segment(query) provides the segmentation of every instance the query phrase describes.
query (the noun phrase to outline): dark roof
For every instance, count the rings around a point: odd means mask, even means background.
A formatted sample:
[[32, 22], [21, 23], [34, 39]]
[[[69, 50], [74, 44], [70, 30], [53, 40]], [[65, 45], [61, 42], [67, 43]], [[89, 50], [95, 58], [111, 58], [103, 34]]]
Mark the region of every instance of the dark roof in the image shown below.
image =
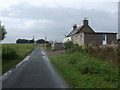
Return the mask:
[[118, 33], [106, 32], [96, 32], [96, 34], [116, 34]]
[[[92, 30], [93, 32], [94, 33], [88, 32], [83, 32], [86, 34], [118, 34], [116, 33], [104, 32], [94, 32], [90, 26], [88, 24], [88, 20], [84, 20], [84, 21], [83, 25], [76, 28], [69, 33], [66, 37], [68, 37], [72, 36], [81, 32], [82, 28], [84, 28], [84, 25], [86, 28], [86, 26]], [[73, 25], [73, 27], [74, 27], [74, 26]]]
[[[80, 26], [74, 30], [73, 30], [65, 37], [69, 37], [72, 36], [76, 34], [81, 30], [84, 25], [82, 26]], [[95, 33], [83, 32], [86, 34], [116, 34], [118, 33], [106, 32], [93, 32]]]
[[84, 33], [87, 34], [116, 34], [118, 33], [114, 33], [104, 32], [96, 32], [94, 33]]
[[74, 30], [71, 31], [67, 36], [67, 37], [75, 35], [83, 26], [80, 26]]

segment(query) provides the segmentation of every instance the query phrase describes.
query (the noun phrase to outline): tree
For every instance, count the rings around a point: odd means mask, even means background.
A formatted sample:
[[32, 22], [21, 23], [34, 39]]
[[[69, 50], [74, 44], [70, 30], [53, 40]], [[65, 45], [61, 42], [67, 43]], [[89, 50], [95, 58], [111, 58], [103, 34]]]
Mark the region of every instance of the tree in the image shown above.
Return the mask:
[[17, 42], [15, 43], [26, 43], [30, 42], [26, 39], [19, 39], [15, 41]]
[[29, 43], [34, 43], [34, 38], [33, 40], [29, 40]]
[[0, 41], [4, 39], [6, 34], [7, 34], [5, 27], [6, 26], [2, 26], [0, 21]]
[[47, 42], [43, 39], [39, 39], [35, 42], [38, 43], [44, 43]]

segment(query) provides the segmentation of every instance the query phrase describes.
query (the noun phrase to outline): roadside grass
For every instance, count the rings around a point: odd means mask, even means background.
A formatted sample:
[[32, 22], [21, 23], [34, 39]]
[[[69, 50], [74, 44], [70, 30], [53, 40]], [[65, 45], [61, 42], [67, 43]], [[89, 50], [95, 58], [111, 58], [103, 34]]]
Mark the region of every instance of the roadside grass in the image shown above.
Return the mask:
[[46, 44], [40, 44], [43, 49], [46, 50], [47, 50]]
[[58, 70], [69, 85], [72, 88], [118, 88], [118, 68], [116, 64], [112, 64], [104, 61], [103, 60], [99, 60], [95, 58], [90, 56], [90, 55], [83, 51], [78, 51], [80, 52], [74, 52], [66, 54], [57, 55], [53, 56], [49, 56], [49, 58], [51, 61], [55, 66]]
[[2, 47], [2, 74], [3, 74], [13, 67], [14, 66], [21, 61], [29, 54], [35, 49], [37, 45], [35, 44], [3, 44]]
[[51, 50], [51, 43], [48, 43], [44, 44], [39, 44], [41, 45], [43, 49], [49, 51], [47, 50]]

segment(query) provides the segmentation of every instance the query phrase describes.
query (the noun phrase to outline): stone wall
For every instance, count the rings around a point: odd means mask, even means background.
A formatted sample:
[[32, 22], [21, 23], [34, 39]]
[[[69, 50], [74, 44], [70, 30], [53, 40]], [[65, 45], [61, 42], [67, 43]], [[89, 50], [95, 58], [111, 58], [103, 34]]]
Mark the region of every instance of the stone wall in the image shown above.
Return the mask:
[[[103, 34], [100, 33], [101, 34], [96, 33], [98, 34], [85, 34], [84, 37], [84, 45], [102, 45], [103, 44]], [[112, 44], [116, 43], [116, 34], [107, 34], [109, 33], [105, 34], [104, 35], [106, 35], [107, 40], [107, 44]]]

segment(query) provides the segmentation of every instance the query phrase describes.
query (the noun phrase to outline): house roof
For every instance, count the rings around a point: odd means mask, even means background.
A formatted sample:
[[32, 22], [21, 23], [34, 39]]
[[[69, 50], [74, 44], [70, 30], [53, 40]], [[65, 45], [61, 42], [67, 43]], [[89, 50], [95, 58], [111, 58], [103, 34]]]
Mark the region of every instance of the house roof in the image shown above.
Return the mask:
[[106, 32], [96, 32], [96, 34], [116, 34], [118, 33]]
[[79, 30], [84, 26], [80, 26], [74, 30], [71, 31], [67, 36], [67, 37], [75, 35], [78, 31], [79, 33]]
[[[79, 32], [83, 27], [85, 25], [81, 26], [80, 26], [74, 30], [73, 30], [65, 37], [69, 37], [74, 35], [78, 33], [79, 33]], [[106, 32], [93, 32], [95, 33], [83, 32], [86, 34], [116, 34], [118, 33]]]
[[117, 34], [117, 33], [105, 32], [97, 32], [93, 33], [84, 33], [87, 34]]
[[[65, 37], [69, 37], [82, 32], [86, 34], [118, 34], [116, 33], [103, 32], [94, 32], [92, 28], [88, 25], [88, 20], [84, 19], [83, 21], [83, 25], [75, 28], [75, 30], [73, 25], [73, 30]], [[83, 30], [84, 27], [85, 29], [86, 30], [86, 25], [89, 29], [89, 31], [86, 31]]]

